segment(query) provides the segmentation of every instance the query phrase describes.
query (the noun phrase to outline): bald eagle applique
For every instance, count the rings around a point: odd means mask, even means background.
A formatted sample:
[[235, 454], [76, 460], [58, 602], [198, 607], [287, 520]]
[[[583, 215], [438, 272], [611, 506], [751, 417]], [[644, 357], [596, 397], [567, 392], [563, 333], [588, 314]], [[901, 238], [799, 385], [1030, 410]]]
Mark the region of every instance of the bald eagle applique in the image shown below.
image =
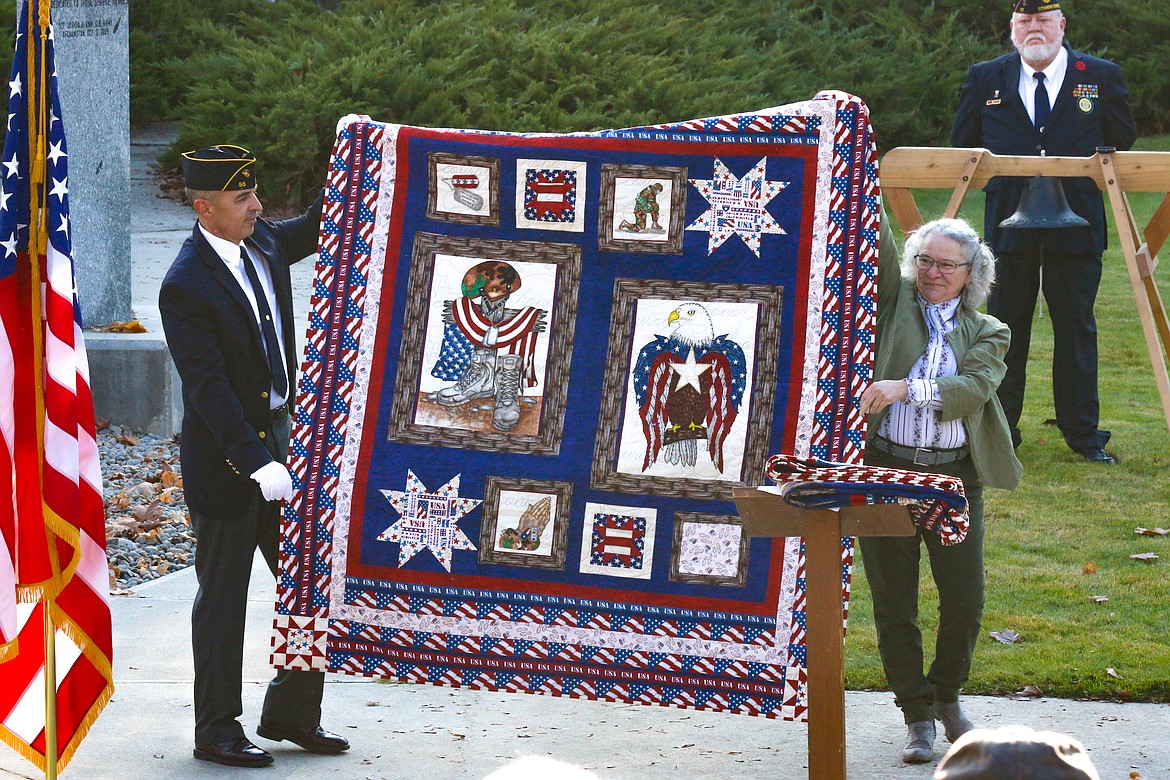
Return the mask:
[[690, 467], [696, 464], [701, 442], [716, 469], [723, 473], [723, 445], [737, 415], [746, 387], [746, 362], [742, 347], [724, 335], [716, 336], [714, 324], [708, 310], [698, 302], [686, 302], [674, 309], [667, 318], [668, 335], [656, 335], [655, 339], [641, 348], [633, 372], [633, 386], [647, 446], [642, 470], [646, 470], [660, 458], [671, 465]]

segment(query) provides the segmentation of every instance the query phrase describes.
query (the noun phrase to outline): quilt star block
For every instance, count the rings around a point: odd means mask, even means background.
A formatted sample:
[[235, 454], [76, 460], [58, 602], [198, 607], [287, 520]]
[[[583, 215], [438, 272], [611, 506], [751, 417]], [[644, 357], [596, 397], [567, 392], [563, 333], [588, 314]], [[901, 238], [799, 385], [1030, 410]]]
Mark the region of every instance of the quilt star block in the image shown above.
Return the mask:
[[459, 474], [434, 491], [428, 491], [413, 471], [408, 470], [405, 491], [384, 490], [380, 491], [402, 517], [377, 537], [379, 541], [399, 543], [398, 566], [403, 566], [421, 551], [428, 550], [445, 569], [450, 571], [452, 550], [476, 550], [475, 546], [456, 524], [469, 512], [481, 504], [480, 500], [459, 497]]
[[710, 205], [686, 230], [703, 231], [709, 234], [708, 254], [712, 253], [732, 237], [737, 235], [756, 256], [760, 256], [761, 236], [765, 234], [784, 234], [784, 229], [768, 210], [769, 204], [790, 182], [768, 180], [766, 172], [767, 158], [762, 158], [742, 176], [736, 176], [720, 158], [716, 157], [713, 166], [714, 170], [711, 179], [691, 179], [690, 182]]

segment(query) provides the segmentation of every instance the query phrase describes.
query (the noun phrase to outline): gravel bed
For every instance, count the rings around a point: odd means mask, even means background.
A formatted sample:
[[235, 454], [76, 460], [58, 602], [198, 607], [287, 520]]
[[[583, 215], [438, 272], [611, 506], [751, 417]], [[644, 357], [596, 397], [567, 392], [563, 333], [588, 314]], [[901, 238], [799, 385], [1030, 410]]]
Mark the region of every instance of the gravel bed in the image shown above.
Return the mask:
[[182, 490], [178, 443], [174, 438], [133, 432], [117, 426], [111, 426], [98, 432], [99, 459], [101, 464], [106, 521], [107, 551], [111, 592], [118, 593], [193, 564], [196, 544]]

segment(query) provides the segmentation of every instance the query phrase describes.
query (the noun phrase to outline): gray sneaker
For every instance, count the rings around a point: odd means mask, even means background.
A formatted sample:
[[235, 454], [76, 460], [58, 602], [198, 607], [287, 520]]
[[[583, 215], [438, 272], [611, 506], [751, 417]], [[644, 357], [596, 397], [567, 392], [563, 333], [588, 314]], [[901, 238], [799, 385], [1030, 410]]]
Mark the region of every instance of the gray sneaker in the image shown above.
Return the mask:
[[933, 757], [933, 746], [936, 736], [936, 728], [933, 720], [908, 724], [908, 742], [902, 753], [902, 760], [907, 763], [925, 763], [931, 761]]
[[933, 706], [935, 719], [943, 724], [946, 737], [952, 744], [965, 733], [975, 728], [974, 724], [963, 712], [958, 702], [946, 703], [935, 702]]

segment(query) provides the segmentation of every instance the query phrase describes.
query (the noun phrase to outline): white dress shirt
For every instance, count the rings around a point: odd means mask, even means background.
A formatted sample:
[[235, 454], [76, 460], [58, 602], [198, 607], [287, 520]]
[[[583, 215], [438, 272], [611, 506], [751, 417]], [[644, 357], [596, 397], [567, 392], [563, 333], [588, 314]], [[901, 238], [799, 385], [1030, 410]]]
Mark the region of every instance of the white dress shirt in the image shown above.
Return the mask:
[[[1065, 77], [1067, 66], [1067, 51], [1062, 45], [1054, 60], [1042, 71], [1045, 76], [1045, 86], [1050, 102], [1050, 109], [1055, 103]], [[1021, 59], [1021, 67], [1018, 91], [1031, 119], [1035, 122], [1035, 97], [1037, 84], [1034, 74], [1039, 72]]]
[[[255, 321], [263, 336], [258, 306], [250, 283], [241, 262], [240, 249], [245, 248], [259, 279], [273, 317], [273, 323], [279, 344], [279, 352], [283, 364], [286, 360], [283, 340], [282, 319], [280, 309], [277, 303], [270, 271], [267, 262], [258, 262], [254, 250], [248, 249], [244, 243], [237, 244], [212, 234], [199, 223], [199, 229], [212, 248], [224, 263], [241, 288], [251, 305]], [[287, 399], [283, 396], [278, 396], [274, 389], [270, 394], [270, 406], [274, 409], [282, 405]]]

